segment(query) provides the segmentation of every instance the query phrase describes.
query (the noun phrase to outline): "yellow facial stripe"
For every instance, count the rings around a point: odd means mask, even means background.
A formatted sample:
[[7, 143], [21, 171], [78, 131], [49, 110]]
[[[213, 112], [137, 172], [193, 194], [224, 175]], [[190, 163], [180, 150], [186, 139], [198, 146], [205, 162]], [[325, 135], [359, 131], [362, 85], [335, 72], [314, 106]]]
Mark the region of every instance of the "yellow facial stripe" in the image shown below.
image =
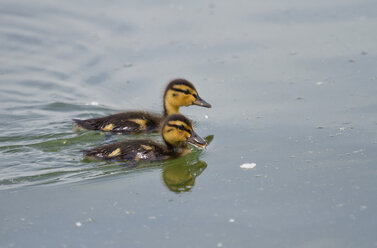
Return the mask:
[[128, 120], [138, 124], [140, 126], [139, 129], [142, 130], [146, 130], [146, 124], [147, 120], [141, 119], [130, 119]]
[[108, 155], [108, 157], [112, 157], [119, 156], [121, 154], [121, 150], [122, 149], [118, 148], [116, 149]]
[[140, 145], [141, 147], [148, 151], [150, 151], [154, 149], [150, 146], [146, 145], [141, 144], [143, 145]]
[[175, 121], [169, 121], [168, 124], [172, 125], [176, 125], [178, 126], [182, 125], [187, 129], [192, 131], [192, 128], [189, 126], [184, 122], [177, 120]]
[[100, 130], [104, 131], [110, 131], [114, 128], [114, 124], [110, 123], [111, 124], [108, 124]]

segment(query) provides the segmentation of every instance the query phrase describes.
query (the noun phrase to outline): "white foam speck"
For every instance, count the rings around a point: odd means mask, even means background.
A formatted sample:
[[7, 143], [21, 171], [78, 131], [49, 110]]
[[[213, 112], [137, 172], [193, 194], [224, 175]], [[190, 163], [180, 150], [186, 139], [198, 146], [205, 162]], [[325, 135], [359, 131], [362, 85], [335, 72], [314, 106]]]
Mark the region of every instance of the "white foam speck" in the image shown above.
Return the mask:
[[97, 106], [100, 104], [96, 101], [90, 101], [92, 102], [85, 104], [88, 105]]
[[252, 168], [256, 167], [256, 163], [245, 163], [241, 165], [240, 168], [243, 169], [247, 170], [250, 169], [254, 169]]
[[90, 222], [94, 222], [94, 219], [90, 218], [89, 218], [85, 221]]
[[82, 223], [81, 222], [77, 222], [74, 224], [78, 227], [81, 227], [82, 225]]
[[223, 247], [223, 245], [220, 241], [218, 244], [217, 242], [217, 247]]
[[210, 117], [207, 115], [205, 115], [204, 118], [207, 119]]
[[235, 222], [235, 219], [229, 219], [230, 224], [231, 223]]
[[317, 84], [315, 85], [321, 85], [325, 84], [321, 81], [319, 81], [315, 83]]

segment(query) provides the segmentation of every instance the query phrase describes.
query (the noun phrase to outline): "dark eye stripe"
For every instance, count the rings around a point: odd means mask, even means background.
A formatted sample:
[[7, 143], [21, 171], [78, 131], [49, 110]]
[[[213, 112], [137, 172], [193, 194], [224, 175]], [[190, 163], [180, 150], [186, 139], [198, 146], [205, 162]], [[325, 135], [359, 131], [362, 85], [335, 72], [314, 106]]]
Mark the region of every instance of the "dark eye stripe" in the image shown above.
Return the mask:
[[190, 91], [189, 90], [185, 90], [174, 88], [170, 88], [175, 91], [184, 93], [185, 94], [190, 94]]
[[166, 124], [171, 127], [179, 128], [177, 129], [183, 130], [191, 134], [191, 130], [190, 130], [186, 128], [182, 125], [168, 124], [170, 123]]

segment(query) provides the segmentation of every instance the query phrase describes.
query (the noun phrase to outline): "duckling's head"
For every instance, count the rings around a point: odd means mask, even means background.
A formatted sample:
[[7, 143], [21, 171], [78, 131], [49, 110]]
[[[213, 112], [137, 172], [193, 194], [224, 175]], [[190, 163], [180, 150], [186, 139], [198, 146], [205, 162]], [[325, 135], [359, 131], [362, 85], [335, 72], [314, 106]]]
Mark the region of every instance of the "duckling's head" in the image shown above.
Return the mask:
[[179, 113], [179, 107], [183, 106], [196, 105], [204, 107], [211, 108], [211, 105], [199, 97], [198, 93], [193, 84], [188, 81], [184, 79], [175, 79], [168, 84], [165, 91], [164, 96], [164, 107], [165, 115], [167, 115]]
[[161, 133], [164, 140], [167, 144], [171, 146], [176, 147], [184, 146], [186, 142], [193, 144], [200, 147], [204, 147], [207, 145], [206, 141], [194, 132], [192, 124], [190, 120], [180, 114], [174, 114], [168, 116], [164, 121], [162, 125], [162, 129]]

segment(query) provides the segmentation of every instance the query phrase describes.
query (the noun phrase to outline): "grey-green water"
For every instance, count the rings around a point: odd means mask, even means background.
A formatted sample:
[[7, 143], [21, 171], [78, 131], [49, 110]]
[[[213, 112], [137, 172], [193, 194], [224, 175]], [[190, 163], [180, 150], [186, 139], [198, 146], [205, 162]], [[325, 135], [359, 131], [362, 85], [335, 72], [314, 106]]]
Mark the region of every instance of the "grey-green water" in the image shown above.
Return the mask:
[[[0, 247], [306, 247], [376, 247], [377, 211], [377, 113], [377, 32], [377, 3], [371, 0], [299, 1], [113, 1], [0, 1]], [[165, 84], [174, 77], [183, 77], [193, 82], [202, 97], [213, 105], [212, 109], [192, 107], [182, 109], [182, 113], [194, 120], [197, 133], [214, 139], [205, 151], [194, 150], [189, 156], [164, 163], [145, 164], [138, 168], [130, 168], [118, 163], [91, 162], [83, 160], [80, 150], [114, 140], [128, 138], [119, 136], [110, 137], [94, 132], [76, 132], [72, 127], [71, 118], [86, 118], [114, 113], [127, 109], [142, 109], [158, 112], [162, 109], [161, 97]], [[243, 170], [239, 166], [245, 163], [256, 163], [255, 169]]]

